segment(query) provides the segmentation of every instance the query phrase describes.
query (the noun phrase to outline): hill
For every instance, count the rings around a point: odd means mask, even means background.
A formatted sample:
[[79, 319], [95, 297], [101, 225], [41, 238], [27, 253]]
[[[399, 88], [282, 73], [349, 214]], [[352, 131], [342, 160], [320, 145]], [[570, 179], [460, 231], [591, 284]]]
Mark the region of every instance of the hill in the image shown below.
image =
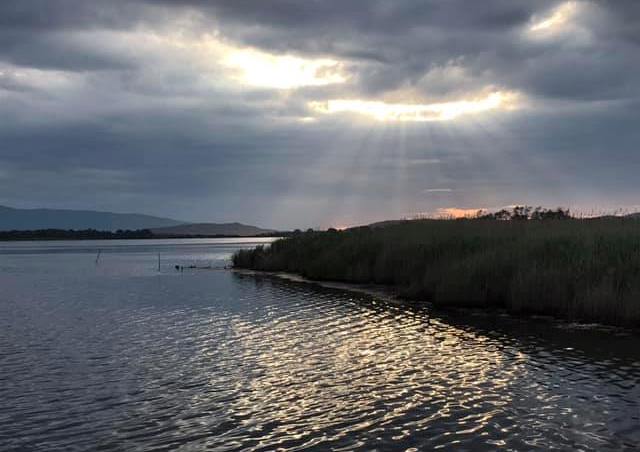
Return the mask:
[[[378, 228], [396, 225], [404, 222], [411, 221], [409, 220], [384, 220], [386, 221], [382, 221], [371, 223], [367, 227], [374, 228]], [[358, 226], [354, 227], [357, 228]]]
[[152, 228], [152, 234], [162, 236], [217, 236], [255, 236], [274, 232], [273, 230], [265, 229], [254, 226], [241, 224], [236, 222], [234, 223], [224, 223], [220, 224], [214, 223], [200, 223], [186, 224], [168, 227]]
[[106, 212], [82, 210], [38, 209], [22, 209], [0, 206], [0, 230], [25, 230], [48, 229], [92, 229], [112, 231], [120, 229], [126, 229], [133, 230], [175, 226], [185, 223], [172, 219], [140, 214]]

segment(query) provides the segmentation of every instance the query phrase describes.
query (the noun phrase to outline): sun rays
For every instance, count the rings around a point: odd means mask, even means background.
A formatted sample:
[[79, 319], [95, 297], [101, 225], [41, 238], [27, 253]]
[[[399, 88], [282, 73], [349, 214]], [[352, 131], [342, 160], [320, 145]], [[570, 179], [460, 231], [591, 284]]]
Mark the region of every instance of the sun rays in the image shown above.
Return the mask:
[[[293, 52], [279, 53], [275, 51], [239, 45], [213, 34], [204, 47], [206, 59], [221, 70], [219, 76], [234, 90], [266, 105], [265, 115], [276, 115], [281, 124], [290, 122], [314, 136], [322, 136], [323, 149], [299, 158], [271, 210], [273, 224], [290, 209], [312, 208], [321, 222], [313, 226], [353, 225], [360, 221], [408, 217], [418, 212], [430, 215], [462, 216], [478, 211], [473, 200], [479, 192], [487, 206], [498, 203], [500, 178], [505, 175], [536, 171], [536, 165], [517, 162], [509, 155], [515, 145], [501, 124], [515, 110], [531, 108], [533, 101], [523, 92], [490, 79], [480, 79], [464, 89], [438, 93], [437, 86], [424, 85], [380, 92], [361, 90], [363, 65], [339, 55], [308, 55]], [[522, 28], [524, 32], [547, 34], [572, 18], [572, 1], [544, 19], [534, 18]], [[488, 173], [494, 180], [485, 180]]]

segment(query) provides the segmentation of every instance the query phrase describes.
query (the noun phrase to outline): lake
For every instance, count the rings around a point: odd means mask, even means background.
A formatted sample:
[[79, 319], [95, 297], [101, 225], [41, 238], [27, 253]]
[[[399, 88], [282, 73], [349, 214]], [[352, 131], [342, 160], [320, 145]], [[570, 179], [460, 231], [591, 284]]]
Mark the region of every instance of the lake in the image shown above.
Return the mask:
[[579, 327], [541, 319], [518, 319], [499, 314], [447, 313], [396, 306], [368, 296], [261, 276], [243, 276], [224, 269], [234, 250], [267, 242], [271, 239], [197, 239], [180, 240], [21, 242], [0, 243], [0, 450], [323, 450], [427, 450], [435, 448], [470, 450], [503, 448], [516, 450], [549, 449], [619, 450], [640, 448], [640, 337], [623, 330]]

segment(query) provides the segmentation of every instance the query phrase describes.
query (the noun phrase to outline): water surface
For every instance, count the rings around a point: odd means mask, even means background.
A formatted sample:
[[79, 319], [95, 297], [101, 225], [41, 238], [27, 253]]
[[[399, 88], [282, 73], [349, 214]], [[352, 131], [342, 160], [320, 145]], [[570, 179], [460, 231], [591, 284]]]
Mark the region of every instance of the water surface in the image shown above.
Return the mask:
[[[427, 450], [438, 447], [460, 450], [504, 448], [516, 450], [548, 449], [621, 450], [640, 446], [640, 341], [635, 335], [612, 331], [585, 331], [543, 321], [521, 320], [495, 315], [446, 314], [395, 307], [370, 297], [262, 277], [239, 276], [223, 269], [234, 249], [257, 245], [259, 239], [207, 239], [199, 240], [36, 242], [0, 243], [0, 450]], [[209, 267], [176, 271], [174, 265]]]

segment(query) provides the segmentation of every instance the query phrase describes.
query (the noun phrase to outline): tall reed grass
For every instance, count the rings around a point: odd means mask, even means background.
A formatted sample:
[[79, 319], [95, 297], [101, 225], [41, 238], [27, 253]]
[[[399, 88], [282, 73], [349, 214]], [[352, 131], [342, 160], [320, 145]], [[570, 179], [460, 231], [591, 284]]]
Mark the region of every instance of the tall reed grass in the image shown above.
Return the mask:
[[400, 296], [417, 301], [424, 300], [441, 306], [494, 307], [505, 308], [513, 312], [548, 314], [573, 320], [594, 321], [611, 324], [640, 325], [640, 221], [634, 219], [602, 218], [586, 220], [581, 219], [506, 221], [490, 219], [444, 220], [423, 220], [407, 221], [378, 228], [363, 227], [343, 231], [307, 232], [274, 242], [272, 246], [240, 251], [233, 256], [234, 267], [258, 270], [293, 272], [314, 280], [331, 280], [356, 283], [375, 283], [395, 286]]

